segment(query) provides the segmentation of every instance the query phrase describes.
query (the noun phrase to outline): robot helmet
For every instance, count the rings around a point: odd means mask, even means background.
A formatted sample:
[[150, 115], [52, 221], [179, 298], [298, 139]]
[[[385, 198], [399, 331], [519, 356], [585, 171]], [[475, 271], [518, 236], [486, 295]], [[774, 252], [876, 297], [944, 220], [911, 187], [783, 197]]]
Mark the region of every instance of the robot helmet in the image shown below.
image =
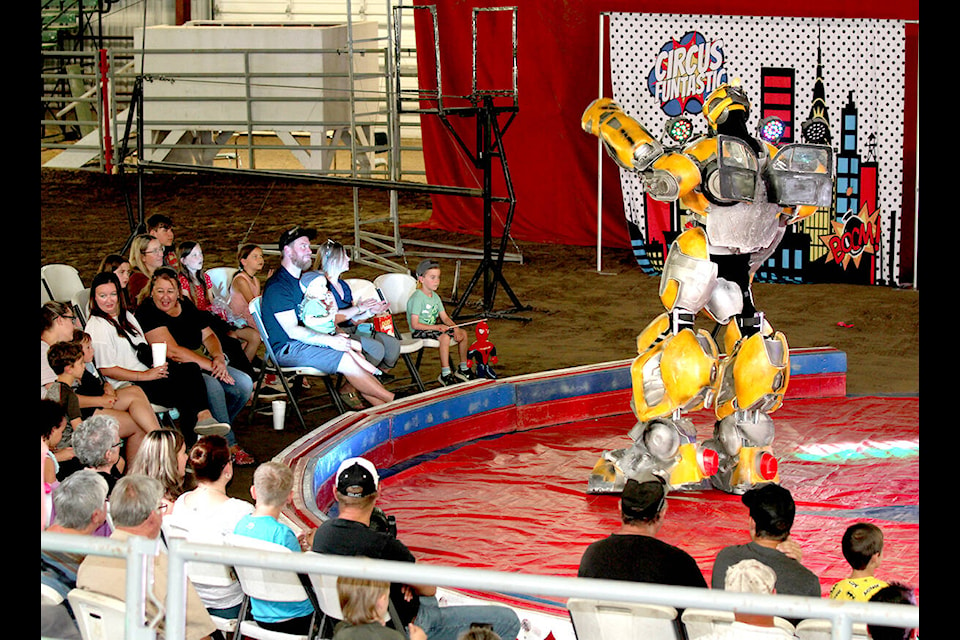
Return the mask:
[[738, 84], [723, 84], [708, 96], [704, 103], [703, 114], [711, 129], [715, 131], [719, 125], [724, 123], [732, 111], [743, 111], [745, 116], [749, 115], [750, 103], [746, 94]]

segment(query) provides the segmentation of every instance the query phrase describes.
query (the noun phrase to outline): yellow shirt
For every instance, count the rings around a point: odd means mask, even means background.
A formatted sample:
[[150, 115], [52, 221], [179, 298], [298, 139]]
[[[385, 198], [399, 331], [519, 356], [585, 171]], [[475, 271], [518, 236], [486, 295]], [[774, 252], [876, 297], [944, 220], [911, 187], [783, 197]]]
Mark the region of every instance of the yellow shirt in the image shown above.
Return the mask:
[[879, 590], [887, 586], [887, 583], [872, 576], [854, 579], [850, 578], [839, 581], [832, 586], [829, 597], [833, 599], [857, 601], [868, 601]]

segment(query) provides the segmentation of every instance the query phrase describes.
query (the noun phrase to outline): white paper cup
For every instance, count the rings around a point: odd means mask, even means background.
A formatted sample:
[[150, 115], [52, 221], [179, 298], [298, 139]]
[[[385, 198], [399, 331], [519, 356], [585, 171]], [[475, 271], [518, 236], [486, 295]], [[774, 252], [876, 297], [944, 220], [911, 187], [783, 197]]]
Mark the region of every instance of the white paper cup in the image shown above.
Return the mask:
[[158, 367], [166, 363], [166, 358], [167, 344], [160, 342], [162, 343], [155, 343], [151, 344], [153, 361], [153, 366]]
[[285, 400], [274, 400], [272, 403], [272, 407], [273, 425], [275, 430], [284, 430], [284, 425], [286, 404], [287, 404]]

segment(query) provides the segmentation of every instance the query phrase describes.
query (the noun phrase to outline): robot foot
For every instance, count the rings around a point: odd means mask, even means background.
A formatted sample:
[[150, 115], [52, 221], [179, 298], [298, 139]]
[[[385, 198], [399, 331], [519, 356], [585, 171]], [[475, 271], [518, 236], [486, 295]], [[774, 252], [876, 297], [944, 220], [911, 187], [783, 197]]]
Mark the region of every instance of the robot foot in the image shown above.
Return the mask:
[[755, 486], [771, 482], [779, 484], [778, 462], [768, 447], [743, 447], [736, 457], [721, 458], [718, 472], [711, 477], [710, 481], [713, 487], [719, 490], [736, 495], [741, 495]]
[[589, 477], [587, 491], [588, 494], [610, 494], [621, 493], [626, 481], [626, 477], [619, 469], [614, 462], [608, 459], [605, 454], [596, 463]]

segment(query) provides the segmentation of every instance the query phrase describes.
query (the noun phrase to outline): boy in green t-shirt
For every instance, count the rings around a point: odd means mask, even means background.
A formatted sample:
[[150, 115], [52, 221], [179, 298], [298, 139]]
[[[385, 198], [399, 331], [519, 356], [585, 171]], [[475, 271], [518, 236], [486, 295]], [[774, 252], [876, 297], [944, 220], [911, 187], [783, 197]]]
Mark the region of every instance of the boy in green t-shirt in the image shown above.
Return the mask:
[[[441, 371], [438, 381], [445, 386], [474, 379], [475, 375], [469, 367], [467, 355], [467, 335], [464, 330], [456, 326], [447, 314], [437, 290], [440, 284], [441, 266], [435, 261], [427, 259], [422, 261], [417, 268], [418, 288], [407, 301], [407, 319], [414, 338], [438, 340]], [[458, 346], [460, 363], [456, 374], [451, 371], [449, 350], [452, 339]]]

